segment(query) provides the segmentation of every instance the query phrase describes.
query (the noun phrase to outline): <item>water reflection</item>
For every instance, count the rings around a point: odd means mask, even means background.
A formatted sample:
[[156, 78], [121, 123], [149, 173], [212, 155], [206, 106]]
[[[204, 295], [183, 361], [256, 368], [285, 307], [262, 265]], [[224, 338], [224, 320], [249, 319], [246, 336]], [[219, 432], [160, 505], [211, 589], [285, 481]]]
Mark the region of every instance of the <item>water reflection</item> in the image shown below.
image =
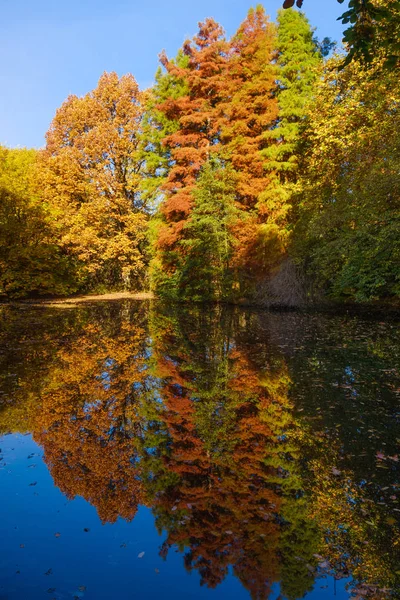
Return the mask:
[[222, 582], [231, 568], [253, 599], [269, 599], [278, 581], [283, 599], [296, 600], [312, 589], [316, 577], [333, 574], [338, 578], [352, 578], [351, 589], [357, 598], [400, 598], [400, 562], [398, 460], [399, 415], [396, 392], [399, 346], [394, 324], [343, 317], [257, 313], [218, 307], [213, 309], [179, 307], [175, 309], [154, 305], [121, 303], [63, 311], [25, 311], [8, 309], [4, 316], [2, 366], [0, 432], [32, 432], [35, 441], [44, 448], [44, 459], [57, 486], [69, 499], [80, 495], [96, 507], [100, 521], [114, 523], [119, 516], [128, 521], [134, 519], [139, 503], [151, 507], [158, 530], [167, 534], [159, 554], [167, 560], [171, 547], [180, 549], [186, 570], [197, 572], [201, 584], [213, 588]]

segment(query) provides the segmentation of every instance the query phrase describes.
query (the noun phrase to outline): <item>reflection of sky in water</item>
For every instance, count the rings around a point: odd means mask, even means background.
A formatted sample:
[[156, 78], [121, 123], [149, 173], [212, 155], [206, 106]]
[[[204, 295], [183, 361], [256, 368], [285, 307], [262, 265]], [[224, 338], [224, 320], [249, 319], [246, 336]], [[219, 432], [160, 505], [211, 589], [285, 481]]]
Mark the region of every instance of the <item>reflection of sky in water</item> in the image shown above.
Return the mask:
[[[171, 549], [165, 562], [158, 554], [164, 535], [159, 536], [154, 525], [154, 519], [150, 509], [141, 507], [131, 524], [120, 519], [114, 524], [100, 524], [95, 508], [79, 497], [69, 501], [55, 486], [42, 458], [43, 452], [28, 435], [8, 435], [0, 438], [3, 460], [0, 464], [1, 514], [0, 527], [0, 600], [41, 600], [46, 599], [71, 600], [75, 597], [87, 600], [143, 600], [212, 599], [249, 600], [249, 594], [230, 570], [228, 577], [214, 590], [199, 585], [198, 573], [188, 574], [183, 567], [181, 554]], [[330, 578], [316, 580], [313, 591], [305, 596], [311, 600], [343, 600], [349, 598], [344, 588], [346, 580], [336, 581]], [[274, 585], [269, 600], [278, 600], [280, 593], [279, 585]], [[144, 557], [137, 558], [144, 551]]]

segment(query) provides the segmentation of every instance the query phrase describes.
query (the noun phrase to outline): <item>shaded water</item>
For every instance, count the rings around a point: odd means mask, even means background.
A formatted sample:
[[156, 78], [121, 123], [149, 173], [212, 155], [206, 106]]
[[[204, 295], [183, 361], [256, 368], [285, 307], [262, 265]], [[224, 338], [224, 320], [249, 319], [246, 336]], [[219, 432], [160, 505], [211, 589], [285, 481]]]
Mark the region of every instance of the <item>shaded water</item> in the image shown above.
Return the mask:
[[124, 301], [69, 308], [2, 307], [0, 358], [0, 600], [81, 598], [86, 600], [171, 599], [295, 599], [400, 598], [399, 375], [400, 348], [398, 322], [341, 315], [253, 312], [240, 309], [187, 307], [165, 308], [155, 303]]

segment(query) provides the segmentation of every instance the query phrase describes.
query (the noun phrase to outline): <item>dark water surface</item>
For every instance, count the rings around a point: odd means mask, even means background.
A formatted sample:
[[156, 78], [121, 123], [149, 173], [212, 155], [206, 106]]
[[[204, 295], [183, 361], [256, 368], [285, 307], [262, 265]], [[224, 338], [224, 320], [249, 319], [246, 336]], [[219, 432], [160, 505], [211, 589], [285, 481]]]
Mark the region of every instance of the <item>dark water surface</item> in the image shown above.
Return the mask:
[[400, 598], [400, 463], [399, 324], [397, 320], [338, 315], [256, 312], [230, 308], [164, 307], [152, 302], [122, 301], [62, 308], [0, 307], [0, 600], [79, 599], [89, 600], [222, 599], [295, 599]]

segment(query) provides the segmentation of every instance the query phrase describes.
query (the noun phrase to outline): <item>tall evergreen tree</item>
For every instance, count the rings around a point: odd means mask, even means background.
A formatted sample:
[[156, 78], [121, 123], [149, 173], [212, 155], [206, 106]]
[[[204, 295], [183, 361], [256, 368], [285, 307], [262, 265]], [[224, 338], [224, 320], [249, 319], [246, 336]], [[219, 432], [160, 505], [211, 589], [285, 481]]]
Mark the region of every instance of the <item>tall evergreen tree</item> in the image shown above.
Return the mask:
[[[145, 101], [145, 111], [142, 126], [142, 147], [144, 167], [141, 185], [141, 193], [152, 205], [156, 205], [162, 197], [162, 187], [166, 180], [173, 165], [171, 148], [164, 143], [165, 138], [179, 130], [179, 120], [166, 109], [167, 105], [188, 94], [188, 86], [185, 77], [179, 77], [159, 67], [156, 73], [154, 86], [147, 91], [147, 97]], [[175, 59], [171, 59], [171, 65], [175, 65], [185, 73], [189, 58], [180, 49]]]
[[235, 206], [235, 192], [237, 185], [237, 176], [231, 166], [222, 165], [217, 159], [212, 159], [205, 164], [199, 177], [193, 195], [193, 206], [190, 218], [183, 231], [184, 237], [181, 243], [184, 253], [184, 258], [179, 276], [179, 295], [185, 299], [198, 300], [217, 300], [230, 299], [233, 293], [234, 277], [231, 261], [234, 248], [234, 238], [232, 232], [232, 227], [236, 220], [239, 212]]
[[279, 107], [279, 116], [274, 127], [264, 134], [270, 140], [274, 140], [275, 144], [268, 144], [263, 152], [265, 160], [265, 168], [271, 173], [270, 181], [260, 198], [259, 207], [260, 213], [265, 215], [267, 222], [286, 247], [289, 227], [288, 214], [290, 210], [293, 185], [296, 181], [301, 153], [301, 133], [309, 103], [312, 98], [322, 58], [317, 42], [313, 37], [313, 31], [305, 15], [292, 9], [278, 11], [278, 82], [277, 95]]

